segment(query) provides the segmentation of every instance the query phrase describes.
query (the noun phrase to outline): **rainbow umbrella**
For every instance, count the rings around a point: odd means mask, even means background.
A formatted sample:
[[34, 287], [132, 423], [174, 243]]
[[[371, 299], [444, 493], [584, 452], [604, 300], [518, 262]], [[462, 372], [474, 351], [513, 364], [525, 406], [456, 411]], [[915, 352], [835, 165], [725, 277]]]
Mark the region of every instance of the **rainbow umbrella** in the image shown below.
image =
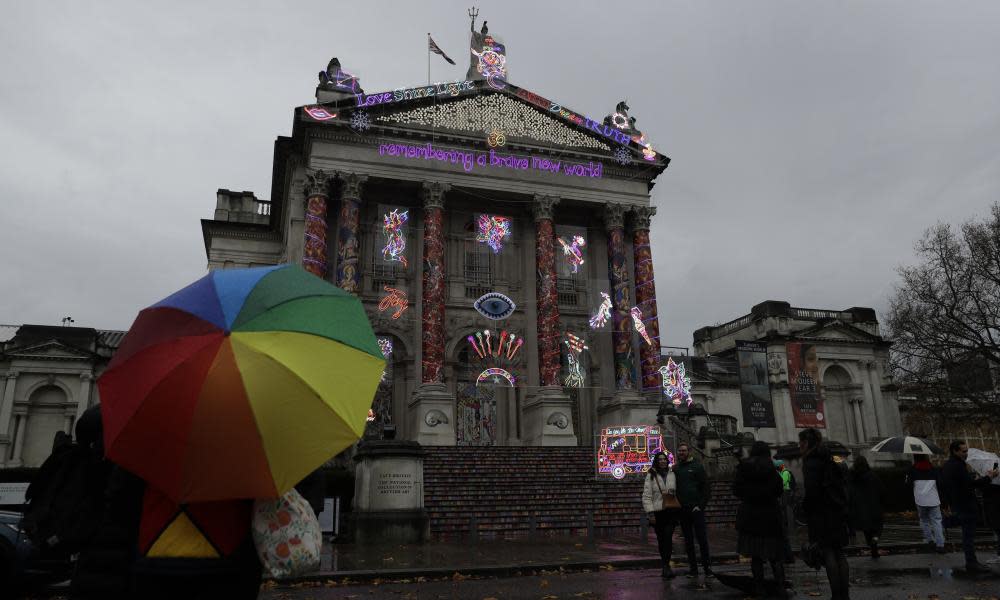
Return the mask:
[[355, 297], [294, 265], [215, 271], [156, 304], [141, 311], [99, 382], [106, 454], [112, 460], [141, 477], [178, 503], [243, 498], [271, 498], [280, 496], [317, 467], [360, 438], [385, 362], [361, 303]]

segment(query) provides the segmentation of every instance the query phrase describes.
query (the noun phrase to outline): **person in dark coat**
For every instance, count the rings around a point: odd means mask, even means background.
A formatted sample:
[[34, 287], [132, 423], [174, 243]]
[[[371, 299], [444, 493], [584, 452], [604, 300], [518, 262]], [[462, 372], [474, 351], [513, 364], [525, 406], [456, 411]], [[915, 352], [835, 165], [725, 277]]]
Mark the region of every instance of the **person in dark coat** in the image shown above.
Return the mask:
[[803, 507], [807, 524], [809, 542], [821, 554], [831, 588], [833, 600], [849, 600], [849, 569], [844, 549], [848, 542], [848, 508], [847, 489], [844, 472], [834, 460], [829, 450], [822, 442], [822, 434], [814, 427], [799, 432], [799, 445], [803, 463]]
[[993, 531], [997, 541], [996, 553], [996, 557], [987, 561], [988, 564], [993, 564], [1000, 563], [1000, 483], [995, 482], [982, 488], [982, 495], [986, 519], [989, 526]]
[[855, 459], [854, 464], [849, 473], [849, 521], [852, 537], [859, 531], [864, 534], [866, 544], [870, 549], [872, 559], [879, 559], [878, 543], [883, 527], [883, 512], [882, 501], [884, 494], [884, 489], [880, 480], [870, 467], [866, 458], [862, 456]]
[[951, 515], [946, 520], [946, 525], [960, 525], [962, 532], [962, 543], [965, 556], [966, 570], [971, 573], [984, 572], [989, 570], [978, 561], [975, 551], [974, 537], [977, 520], [978, 505], [974, 488], [987, 486], [998, 473], [995, 469], [987, 472], [984, 477], [977, 477], [967, 465], [968, 447], [964, 440], [954, 440], [949, 447], [949, 458], [942, 469], [942, 478], [945, 493], [944, 504]]
[[733, 485], [733, 494], [742, 501], [737, 511], [738, 550], [741, 555], [750, 556], [755, 596], [762, 596], [764, 587], [764, 560], [769, 561], [780, 591], [784, 593], [784, 531], [782, 522], [783, 516], [780, 504], [783, 488], [783, 479], [774, 467], [770, 454], [770, 448], [766, 442], [758, 441], [752, 445], [749, 457], [738, 465]]

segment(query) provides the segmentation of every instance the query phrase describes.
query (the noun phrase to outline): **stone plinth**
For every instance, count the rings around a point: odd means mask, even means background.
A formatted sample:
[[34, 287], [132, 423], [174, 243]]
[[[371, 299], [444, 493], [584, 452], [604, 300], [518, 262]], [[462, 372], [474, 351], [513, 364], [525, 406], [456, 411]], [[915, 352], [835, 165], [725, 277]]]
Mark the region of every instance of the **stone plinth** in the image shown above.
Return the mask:
[[598, 425], [600, 429], [624, 425], [654, 425], [657, 420], [657, 413], [660, 407], [659, 399], [654, 399], [650, 396], [644, 396], [632, 390], [625, 390], [617, 391], [613, 396], [600, 398], [598, 409]]
[[410, 421], [408, 430], [412, 439], [424, 445], [454, 446], [456, 442], [455, 425], [455, 397], [447, 391], [446, 385], [439, 383], [426, 383], [419, 386], [410, 400], [408, 407], [408, 414]]
[[413, 543], [425, 541], [429, 535], [429, 518], [424, 506], [423, 463], [425, 452], [418, 443], [404, 440], [386, 440], [382, 441], [366, 441], [360, 444], [353, 460], [357, 463], [352, 519], [355, 542], [361, 544], [390, 542], [401, 543]]
[[572, 421], [572, 399], [556, 386], [541, 388], [526, 400], [523, 410], [525, 444], [533, 446], [577, 446], [577, 440]]

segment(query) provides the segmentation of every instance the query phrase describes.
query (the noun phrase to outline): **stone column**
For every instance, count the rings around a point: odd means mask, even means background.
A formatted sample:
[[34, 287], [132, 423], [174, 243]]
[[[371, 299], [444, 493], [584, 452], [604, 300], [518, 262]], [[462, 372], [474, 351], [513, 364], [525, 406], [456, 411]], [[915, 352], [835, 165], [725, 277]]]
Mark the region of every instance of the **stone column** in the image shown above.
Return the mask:
[[76, 412], [76, 420], [78, 421], [82, 414], [89, 408], [90, 404], [91, 384], [93, 377], [92, 372], [86, 372], [79, 375], [80, 381], [80, 390], [79, 399]]
[[12, 459], [8, 464], [9, 467], [18, 467], [22, 465], [22, 456], [25, 436], [27, 428], [27, 414], [14, 414], [15, 421], [14, 444]]
[[864, 424], [862, 403], [864, 398], [858, 397], [851, 398], [852, 411], [855, 422], [856, 431], [858, 436], [857, 443], [861, 444], [866, 442], [867, 436]]
[[862, 366], [867, 377], [864, 383], [869, 389], [871, 394], [875, 418], [876, 432], [876, 436], [886, 436], [890, 435], [889, 429], [884, 413], [885, 408], [881, 392], [881, 388], [874, 361], [864, 361]]
[[632, 319], [629, 311], [632, 306], [629, 275], [624, 238], [624, 220], [625, 206], [618, 204], [607, 204], [604, 216], [608, 239], [609, 280], [612, 303], [612, 341], [614, 357], [615, 379], [615, 387], [617, 391], [634, 389], [634, 371], [631, 340]]
[[644, 339], [640, 343], [641, 381], [640, 390], [658, 392], [661, 387], [661, 377], [658, 371], [660, 367], [660, 339], [653, 263], [651, 255], [649, 232], [651, 219], [656, 213], [656, 208], [641, 206], [633, 208], [633, 239], [636, 306], [641, 310], [643, 322], [652, 344], [647, 344]]
[[560, 386], [559, 374], [560, 368], [560, 330], [554, 240], [553, 212], [560, 199], [554, 197], [536, 195], [532, 207], [536, 230], [536, 265], [537, 333], [540, 386]]
[[357, 296], [360, 292], [361, 273], [359, 266], [359, 256], [360, 242], [359, 233], [361, 193], [362, 186], [367, 180], [367, 176], [362, 176], [350, 173], [341, 174], [341, 206], [339, 215], [337, 271], [336, 283], [341, 288]]
[[423, 187], [424, 231], [422, 290], [422, 343], [421, 382], [410, 401], [409, 409], [411, 438], [423, 444], [436, 445], [455, 445], [455, 399], [444, 384], [445, 318], [445, 304], [447, 297], [445, 274], [444, 197], [450, 186], [436, 182], [425, 182]]
[[325, 278], [328, 266], [327, 249], [328, 228], [327, 221], [327, 207], [329, 195], [329, 177], [324, 171], [320, 170], [309, 176], [305, 187], [306, 193], [305, 228], [304, 236], [303, 267], [308, 271], [321, 278]]
[[16, 371], [10, 371], [4, 376], [5, 382], [3, 394], [0, 398], [0, 465], [5, 463], [8, 452], [8, 447], [12, 440], [9, 436], [10, 426], [14, 402], [14, 394], [18, 372]]

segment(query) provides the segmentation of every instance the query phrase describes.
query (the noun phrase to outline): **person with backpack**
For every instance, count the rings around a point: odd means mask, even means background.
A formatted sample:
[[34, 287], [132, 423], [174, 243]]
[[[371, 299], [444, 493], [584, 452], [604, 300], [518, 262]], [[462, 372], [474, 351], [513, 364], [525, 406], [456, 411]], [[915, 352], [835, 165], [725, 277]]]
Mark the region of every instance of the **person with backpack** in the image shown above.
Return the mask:
[[794, 475], [783, 460], [775, 459], [774, 465], [782, 480], [783, 490], [780, 502], [782, 514], [782, 526], [784, 553], [783, 559], [786, 564], [794, 564], [794, 555], [791, 542], [795, 536], [796, 528], [794, 517], [794, 510], [797, 488], [797, 483]]
[[918, 517], [925, 542], [931, 546], [937, 553], [945, 554], [945, 541], [942, 523], [941, 500], [941, 471], [931, 463], [927, 455], [914, 455], [913, 463], [906, 477], [906, 483], [911, 486]]
[[974, 536], [977, 523], [978, 503], [975, 494], [975, 488], [989, 485], [992, 478], [998, 475], [998, 469], [989, 470], [983, 477], [977, 477], [966, 462], [968, 455], [968, 446], [964, 440], [954, 440], [949, 447], [950, 456], [942, 470], [942, 480], [944, 484], [946, 510], [951, 513], [946, 523], [959, 525], [961, 529], [966, 571], [970, 573], [983, 573], [989, 570], [977, 560], [974, 543]]
[[883, 512], [882, 501], [884, 494], [884, 489], [881, 482], [869, 465], [865, 457], [859, 456], [855, 460], [849, 474], [849, 520], [852, 536], [859, 531], [863, 533], [866, 543], [869, 547], [871, 558], [877, 560], [879, 556], [878, 543], [883, 527]]
[[848, 540], [848, 508], [847, 487], [843, 469], [835, 462], [829, 450], [822, 442], [822, 435], [816, 428], [809, 428], [799, 432], [799, 447], [803, 463], [803, 484], [804, 492], [803, 507], [806, 519], [810, 546], [803, 551], [803, 562], [818, 569], [818, 560], [825, 567], [834, 600], [849, 600], [849, 570], [845, 550]]

